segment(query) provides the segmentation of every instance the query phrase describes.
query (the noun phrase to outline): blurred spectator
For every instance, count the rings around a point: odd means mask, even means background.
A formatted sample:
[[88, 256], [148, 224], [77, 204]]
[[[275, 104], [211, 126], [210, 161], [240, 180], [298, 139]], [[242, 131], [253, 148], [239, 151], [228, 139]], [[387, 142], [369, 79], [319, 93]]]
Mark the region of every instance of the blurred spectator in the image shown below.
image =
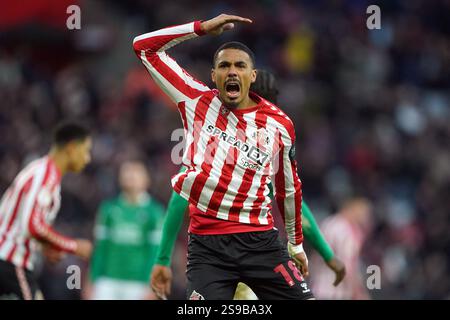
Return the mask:
[[346, 268], [346, 276], [338, 286], [333, 286], [335, 274], [314, 256], [315, 263], [311, 264], [311, 283], [314, 294], [317, 299], [348, 300], [360, 300], [370, 298], [366, 287], [365, 274], [360, 261], [361, 250], [372, 228], [372, 210], [371, 205], [366, 199], [360, 198], [355, 198], [347, 201], [339, 212], [323, 221], [321, 228], [325, 238], [332, 248], [336, 255], [340, 257]]
[[95, 245], [90, 267], [90, 279], [92, 283], [92, 288], [85, 288], [86, 298], [98, 300], [130, 300], [157, 299], [151, 291], [149, 283], [150, 275], [156, 256], [158, 246], [161, 239], [161, 231], [163, 218], [165, 210], [161, 204], [147, 193], [150, 182], [150, 177], [143, 163], [136, 161], [126, 161], [121, 165], [119, 174], [120, 186], [122, 191], [120, 195], [113, 199], [101, 203], [95, 228]]

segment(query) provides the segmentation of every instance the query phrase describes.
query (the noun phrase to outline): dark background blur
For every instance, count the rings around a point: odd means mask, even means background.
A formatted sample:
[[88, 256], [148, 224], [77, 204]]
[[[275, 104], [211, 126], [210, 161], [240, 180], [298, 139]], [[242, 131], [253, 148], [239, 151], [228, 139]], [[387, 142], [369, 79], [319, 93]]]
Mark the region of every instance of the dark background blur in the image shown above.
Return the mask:
[[[297, 1], [186, 0], [182, 1], [33, 0], [15, 1], [0, 0], [0, 170], [0, 192], [4, 191], [22, 166], [32, 159], [47, 152], [51, 140], [51, 130], [61, 118], [76, 118], [85, 121], [94, 131], [93, 162], [82, 175], [66, 177], [63, 182], [63, 205], [55, 228], [71, 235], [91, 237], [97, 207], [102, 200], [117, 193], [116, 173], [118, 165], [126, 158], [137, 156], [145, 158], [152, 175], [152, 194], [166, 203], [171, 193], [170, 178], [180, 167], [170, 159], [172, 147], [178, 142], [169, 140], [173, 130], [181, 127], [179, 114], [155, 86], [132, 50], [132, 39], [137, 35], [170, 25], [211, 18], [223, 12], [247, 16], [255, 20], [252, 26], [240, 26], [220, 38], [206, 37], [184, 43], [169, 52], [193, 75], [208, 84], [213, 53], [220, 43], [231, 40], [242, 41], [255, 51], [258, 67], [272, 70], [278, 78], [280, 93], [279, 104], [293, 120], [297, 131], [297, 157], [304, 196], [319, 221], [336, 211], [344, 199], [357, 195], [367, 196], [375, 204], [375, 227], [361, 257], [367, 265], [376, 264], [381, 267], [382, 289], [370, 291], [374, 299], [450, 299], [450, 191], [450, 0], [400, 1], [315, 0]], [[50, 299], [80, 299], [80, 291], [66, 289], [66, 265], [81, 264], [84, 271], [89, 267], [75, 258], [69, 258], [55, 267], [44, 265], [38, 269], [44, 294]], [[184, 230], [180, 236], [174, 258], [175, 279], [172, 298], [184, 298], [186, 234]], [[68, 30], [66, 7], [75, 3], [81, 7], [81, 30]], [[366, 8], [373, 3], [381, 7], [381, 30], [368, 30]]]

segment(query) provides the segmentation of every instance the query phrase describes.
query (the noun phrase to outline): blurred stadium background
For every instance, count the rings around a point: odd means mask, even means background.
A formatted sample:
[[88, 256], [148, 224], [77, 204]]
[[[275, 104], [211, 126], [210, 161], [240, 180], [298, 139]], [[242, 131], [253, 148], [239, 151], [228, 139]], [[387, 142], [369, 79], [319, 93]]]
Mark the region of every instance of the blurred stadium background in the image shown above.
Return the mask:
[[[144, 157], [152, 175], [151, 193], [166, 204], [171, 191], [170, 178], [180, 168], [170, 160], [171, 148], [178, 142], [169, 140], [173, 130], [181, 127], [179, 115], [152, 82], [131, 49], [133, 36], [169, 25], [209, 18], [224, 11], [250, 17], [255, 21], [251, 27], [240, 27], [223, 37], [187, 42], [171, 52], [191, 73], [208, 84], [213, 52], [221, 42], [232, 39], [242, 41], [256, 52], [257, 66], [269, 69], [277, 75], [280, 88], [280, 105], [293, 119], [297, 129], [297, 151], [304, 196], [319, 221], [336, 211], [342, 200], [351, 195], [365, 195], [374, 202], [375, 228], [362, 253], [364, 264], [381, 266], [382, 288], [370, 292], [374, 299], [450, 299], [450, 293], [450, 105], [450, 0], [427, 1], [405, 0], [382, 1], [334, 0], [274, 1], [215, 1], [185, 0], [180, 1], [34, 0], [12, 1], [0, 0], [0, 192], [4, 191], [21, 167], [31, 159], [46, 152], [50, 142], [51, 129], [60, 119], [69, 117], [81, 119], [94, 129], [93, 162], [83, 174], [64, 179], [61, 211], [55, 227], [68, 234], [92, 238], [92, 229], [99, 202], [117, 192], [117, 166], [130, 155]], [[48, 299], [80, 299], [80, 290], [68, 290], [66, 286], [66, 266], [80, 263], [85, 271], [89, 266], [74, 258], [68, 258], [54, 268], [44, 265], [38, 270], [43, 291]], [[184, 298], [186, 232], [181, 232], [174, 257], [174, 285], [172, 298]], [[381, 30], [366, 30], [366, 7], [377, 3], [381, 8]], [[81, 7], [81, 30], [66, 29], [66, 7], [75, 3]]]

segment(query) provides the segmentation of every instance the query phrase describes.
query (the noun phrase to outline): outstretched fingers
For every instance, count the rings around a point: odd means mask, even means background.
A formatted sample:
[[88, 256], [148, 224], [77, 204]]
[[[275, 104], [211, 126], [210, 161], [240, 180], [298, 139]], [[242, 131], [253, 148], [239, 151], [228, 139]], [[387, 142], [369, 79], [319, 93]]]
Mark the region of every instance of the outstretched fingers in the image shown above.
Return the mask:
[[242, 17], [241, 16], [231, 15], [225, 15], [225, 21], [226, 23], [237, 22], [252, 23], [253, 21], [251, 19]]

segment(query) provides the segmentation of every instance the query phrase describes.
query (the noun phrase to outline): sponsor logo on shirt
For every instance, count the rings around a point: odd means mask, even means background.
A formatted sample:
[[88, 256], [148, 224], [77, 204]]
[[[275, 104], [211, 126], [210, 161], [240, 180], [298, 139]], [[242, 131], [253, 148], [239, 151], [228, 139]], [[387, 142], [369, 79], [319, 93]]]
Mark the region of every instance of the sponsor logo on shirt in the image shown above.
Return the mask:
[[[212, 136], [216, 136], [227, 143], [232, 147], [240, 151], [244, 156], [239, 163], [240, 165], [250, 169], [257, 170], [261, 170], [260, 166], [264, 166], [267, 162], [269, 158], [269, 154], [265, 152], [260, 148], [257, 147], [234, 136], [230, 135], [226, 132], [210, 124], [206, 126], [205, 131]], [[260, 131], [256, 131], [254, 134], [257, 139], [262, 141], [266, 146], [269, 141], [267, 132]]]

